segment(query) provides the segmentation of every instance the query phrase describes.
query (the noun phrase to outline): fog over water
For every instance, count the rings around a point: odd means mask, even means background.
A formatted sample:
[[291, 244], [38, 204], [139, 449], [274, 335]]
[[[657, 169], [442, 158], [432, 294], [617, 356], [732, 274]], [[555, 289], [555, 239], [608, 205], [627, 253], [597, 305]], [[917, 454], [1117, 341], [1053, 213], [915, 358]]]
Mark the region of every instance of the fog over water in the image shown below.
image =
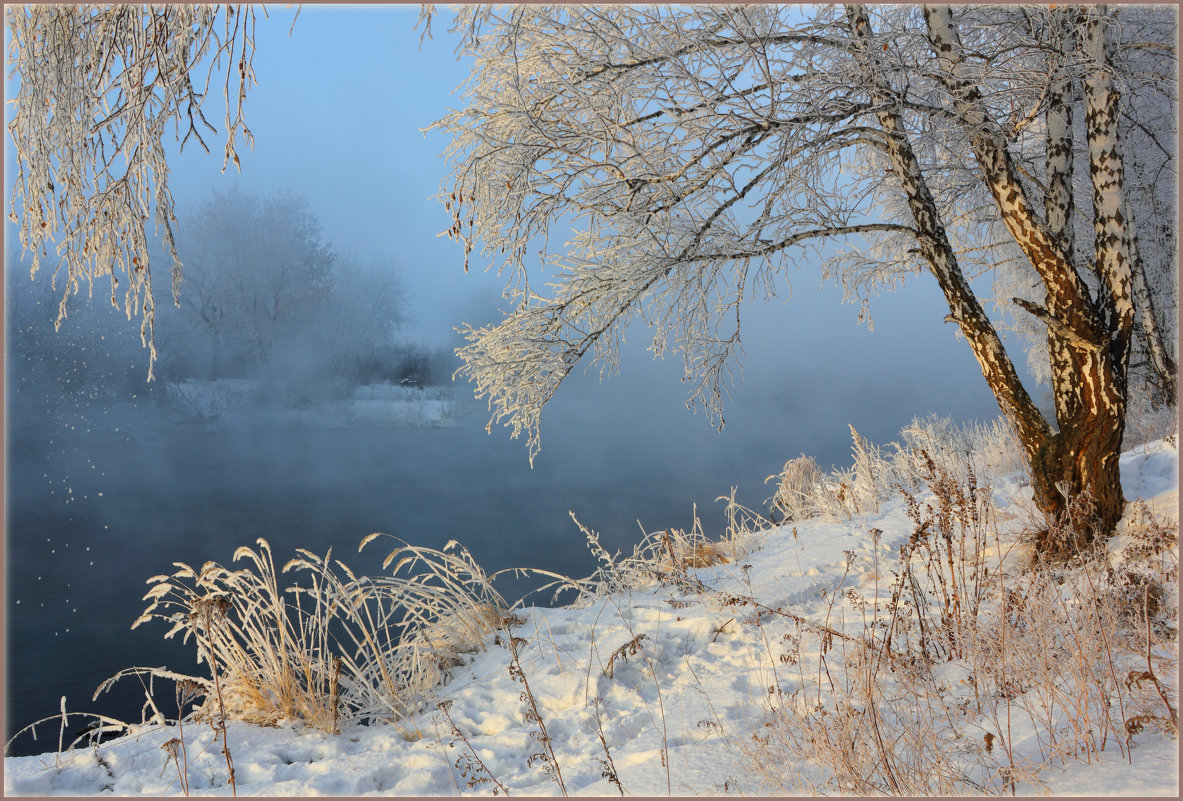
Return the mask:
[[[459, 323], [494, 320], [499, 279], [490, 274], [462, 272], [462, 249], [434, 234], [448, 226], [447, 214], [431, 197], [444, 173], [441, 139], [419, 131], [459, 100], [448, 92], [463, 76], [445, 36], [417, 51], [413, 11], [305, 8], [289, 40], [284, 13], [259, 29], [258, 84], [245, 109], [259, 145], [244, 156], [242, 176], [218, 175], [218, 158], [187, 154], [177, 162], [176, 192], [183, 212], [230, 186], [264, 198], [285, 189], [305, 198], [332, 248], [386, 265], [395, 273], [407, 313], [380, 365], [421, 347], [440, 362], [425, 392], [447, 399], [444, 417], [398, 423], [342, 416], [330, 410], [371, 380], [309, 376], [292, 361], [292, 381], [268, 367], [278, 395], [201, 415], [168, 393], [202, 371], [207, 384], [230, 375], [224, 351], [217, 369], [196, 345], [184, 366], [167, 360], [198, 340], [196, 324], [178, 312], [160, 313], [161, 379], [149, 387], [137, 326], [105, 309], [101, 287], [89, 305], [84, 291], [62, 332], [52, 336], [52, 301], [46, 273], [30, 285], [27, 267], [7, 260], [6, 580], [8, 733], [57, 711], [63, 694], [70, 709], [139, 720], [144, 691], [131, 680], [95, 703], [90, 696], [100, 681], [133, 664], [196, 672], [193, 646], [162, 640], [162, 626], [128, 627], [144, 608], [145, 579], [172, 570], [172, 562], [229, 564], [235, 548], [266, 537], [281, 564], [299, 547], [340, 557], [358, 573], [378, 573], [386, 551], [377, 545], [358, 555], [358, 541], [377, 530], [432, 548], [458, 539], [486, 570], [531, 566], [582, 577], [595, 567], [569, 511], [600, 534], [608, 549], [631, 548], [645, 530], [690, 526], [695, 504], [709, 537], [721, 534], [724, 509], [715, 499], [736, 485], [740, 501], [760, 510], [771, 491], [763, 479], [803, 452], [825, 467], [849, 462], [849, 423], [874, 442], [890, 441], [911, 418], [933, 412], [959, 420], [994, 418], [998, 410], [965, 343], [945, 323], [940, 294], [925, 275], [872, 304], [876, 330], [856, 325], [856, 310], [809, 272], [792, 273], [793, 291], [745, 310], [743, 356], [722, 433], [686, 410], [678, 359], [651, 360], [644, 330], [631, 331], [620, 374], [601, 384], [596, 369], [577, 370], [542, 416], [542, 450], [530, 468], [525, 443], [498, 427], [485, 434], [486, 412], [468, 385], [432, 387], [456, 365], [448, 360]], [[49, 723], [38, 742], [19, 741], [15, 753], [56, 748], [57, 723]], [[303, 361], [334, 360], [301, 339]], [[502, 592], [513, 601], [528, 588], [506, 582]], [[158, 284], [167, 284], [167, 265], [158, 260]]]

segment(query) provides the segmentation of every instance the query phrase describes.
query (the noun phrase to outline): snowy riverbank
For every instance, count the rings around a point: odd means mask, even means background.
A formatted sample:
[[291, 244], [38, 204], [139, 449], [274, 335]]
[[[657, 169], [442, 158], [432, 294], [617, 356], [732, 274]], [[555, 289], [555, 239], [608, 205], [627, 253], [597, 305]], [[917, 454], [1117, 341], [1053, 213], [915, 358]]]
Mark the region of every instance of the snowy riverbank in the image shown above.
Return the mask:
[[[424, 387], [395, 383], [377, 383], [351, 387], [346, 397], [302, 398], [296, 392], [294, 397], [284, 397], [284, 403], [269, 402], [266, 418], [270, 424], [309, 426], [327, 428], [364, 424], [376, 424], [418, 427], [438, 427], [452, 425], [458, 404], [452, 387]], [[261, 417], [260, 404], [268, 404], [267, 387], [263, 382], [242, 379], [220, 379], [211, 381], [186, 380], [167, 384], [164, 391], [173, 408], [197, 422], [234, 428], [258, 426]]]
[[[905, 501], [893, 498], [876, 513], [853, 519], [817, 518], [735, 536], [716, 549], [727, 561], [683, 570], [563, 608], [518, 609], [512, 628], [521, 680], [515, 681], [511, 649], [502, 634], [488, 636], [480, 652], [461, 654], [449, 681], [437, 691], [444, 708], [432, 705], [392, 725], [346, 726], [337, 736], [296, 724], [266, 727], [230, 722], [227, 735], [239, 795], [409, 795], [488, 794], [500, 786], [512, 794], [654, 795], [783, 794], [787, 787], [833, 791], [821, 766], [793, 762], [774, 731], [794, 703], [805, 713], [819, 686], [852, 681], [853, 637], [866, 629], [871, 598], [887, 603], [900, 548], [916, 530]], [[960, 698], [962, 717], [948, 730], [935, 727], [937, 740], [955, 730], [964, 743], [950, 745], [947, 752], [974, 762], [983, 777], [994, 763], [1015, 777], [1018, 794], [1178, 795], [1178, 741], [1147, 724], [1125, 749], [1111, 736], [1089, 765], [1068, 756], [1044, 764], [1041, 755], [1064, 750], [1018, 713], [1023, 695], [993, 706], [995, 717], [968, 710], [972, 666], [952, 659], [931, 668], [945, 700], [933, 709], [946, 716]], [[50, 721], [38, 731], [49, 753], [5, 760], [4, 794], [182, 794], [178, 768], [164, 744], [182, 734], [175, 726], [144, 725], [118, 740], [57, 754], [58, 727]], [[1161, 440], [1123, 455], [1125, 495], [1146, 498], [1157, 516], [1177, 518], [1178, 448]], [[230, 795], [226, 761], [209, 725], [187, 720], [183, 732], [188, 788], [191, 795]], [[998, 482], [993, 496], [1003, 552], [1022, 521], [1026, 491], [1012, 480]], [[1177, 708], [1177, 638], [1158, 663], [1170, 702]], [[1120, 563], [1131, 546], [1127, 535], [1110, 541], [1111, 557]], [[1177, 626], [1177, 595], [1163, 603]], [[999, 708], [1007, 711], [1006, 727], [997, 726]], [[159, 706], [166, 711], [173, 702], [170, 689]]]

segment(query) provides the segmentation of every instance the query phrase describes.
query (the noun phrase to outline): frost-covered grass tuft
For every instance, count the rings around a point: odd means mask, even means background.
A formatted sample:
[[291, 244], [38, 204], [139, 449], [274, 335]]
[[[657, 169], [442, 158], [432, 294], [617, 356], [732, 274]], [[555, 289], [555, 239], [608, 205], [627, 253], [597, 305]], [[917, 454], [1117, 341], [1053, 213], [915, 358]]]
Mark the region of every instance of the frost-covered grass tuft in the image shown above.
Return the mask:
[[[383, 569], [394, 565], [389, 576], [359, 576], [329, 552], [321, 557], [303, 549], [277, 573], [269, 543], [259, 538], [257, 550], [241, 546], [233, 559], [249, 566], [235, 571], [209, 561], [199, 570], [179, 562], [175, 573], [149, 578], [152, 587], [144, 598], [151, 602], [132, 628], [156, 619], [171, 624], [164, 637], [193, 638], [198, 647], [198, 661], [218, 673], [229, 717], [262, 725], [295, 720], [334, 733], [343, 722], [401, 718], [429, 700], [430, 693], [460, 661], [460, 655], [480, 649], [484, 636], [498, 627], [507, 605], [468, 552], [452, 541], [441, 551], [402, 544], [385, 558]], [[211, 625], [198, 611], [214, 600], [225, 610]], [[211, 681], [195, 678], [206, 691], [199, 715], [212, 715]], [[280, 588], [281, 574], [296, 574], [305, 581]], [[363, 540], [361, 549], [382, 535], [373, 534]], [[113, 678], [145, 671], [136, 668]]]
[[825, 474], [812, 458], [804, 455], [788, 461], [780, 473], [767, 478], [766, 483], [775, 482], [776, 491], [769, 501], [773, 518], [782, 521], [801, 520], [824, 515], [851, 517], [878, 511], [882, 502], [901, 491], [914, 492], [923, 487], [929, 463], [946, 472], [964, 471], [967, 465], [973, 464], [982, 476], [999, 477], [1025, 470], [1022, 453], [1012, 432], [1001, 417], [989, 424], [969, 423], [959, 426], [935, 415], [915, 419], [900, 432], [900, 441], [879, 447], [865, 439], [851, 426], [853, 460], [850, 467]]
[[598, 533], [583, 525], [572, 511], [571, 517], [585, 537], [587, 546], [599, 563], [599, 567], [586, 579], [575, 581], [568, 579], [555, 582], [560, 589], [575, 589], [586, 598], [601, 597], [660, 584], [694, 590], [697, 583], [688, 570], [730, 563], [743, 554], [746, 535], [768, 524], [761, 516], [736, 502], [734, 489], [730, 495], [718, 498], [727, 502], [729, 524], [726, 538], [713, 542], [705, 534], [695, 508], [690, 530], [672, 528], [645, 533], [630, 555], [611, 554], [601, 545]]

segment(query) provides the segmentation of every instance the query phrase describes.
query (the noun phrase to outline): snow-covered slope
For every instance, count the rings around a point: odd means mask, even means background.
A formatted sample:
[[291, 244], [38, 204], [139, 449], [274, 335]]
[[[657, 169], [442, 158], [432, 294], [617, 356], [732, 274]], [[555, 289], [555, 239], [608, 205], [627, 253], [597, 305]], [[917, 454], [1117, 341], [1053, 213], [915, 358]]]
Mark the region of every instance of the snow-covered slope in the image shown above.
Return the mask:
[[[769, 777], [778, 773], [824, 788], [825, 774], [817, 766], [777, 763], [786, 753], [758, 740], [776, 723], [768, 700], [794, 689], [807, 696], [816, 682], [843, 678], [822, 676], [821, 641], [801, 633], [828, 627], [839, 634], [862, 631], [865, 609], [858, 601], [886, 593], [900, 549], [915, 529], [902, 500], [893, 500], [876, 514], [853, 520], [813, 519], [745, 535], [721, 551], [730, 561], [687, 571], [685, 580], [663, 582], [562, 608], [525, 607], [512, 628], [521, 672], [515, 681], [509, 645], [502, 636], [490, 637], [483, 652], [465, 655], [437, 696], [446, 703], [394, 724], [349, 727], [336, 736], [294, 724], [273, 729], [231, 722], [227, 736], [239, 795], [419, 795], [489, 793], [616, 795], [778, 794], [784, 789]], [[178, 766], [161, 747], [180, 734], [175, 726], [145, 726], [100, 747], [5, 760], [5, 794], [182, 794]], [[1018, 792], [1178, 796], [1178, 743], [1148, 725], [1124, 753], [1113, 741], [1087, 765], [1072, 759], [1021, 774]], [[1155, 499], [1155, 508], [1176, 517], [1178, 461], [1175, 445], [1160, 441], [1124, 455], [1122, 467], [1127, 496]], [[226, 760], [209, 724], [187, 722], [183, 733], [190, 795], [230, 794]], [[999, 521], [1004, 523], [1022, 489], [1002, 481], [996, 492]], [[1040, 749], [1037, 735], [1017, 730], [1010, 735], [1017, 758]], [[938, 667], [950, 682], [964, 681], [963, 666]], [[58, 733], [52, 723], [39, 733], [50, 749], [56, 745]], [[1178, 675], [1163, 677], [1176, 707]], [[537, 719], [530, 714], [530, 696], [537, 704]], [[825, 667], [837, 672], [836, 655]]]

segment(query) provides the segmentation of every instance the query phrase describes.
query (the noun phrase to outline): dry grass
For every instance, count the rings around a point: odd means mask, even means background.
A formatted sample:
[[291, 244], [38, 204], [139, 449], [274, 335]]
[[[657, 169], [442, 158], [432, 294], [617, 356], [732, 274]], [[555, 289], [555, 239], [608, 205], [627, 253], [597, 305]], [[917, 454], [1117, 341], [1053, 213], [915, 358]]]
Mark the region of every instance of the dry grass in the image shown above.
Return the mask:
[[957, 426], [948, 419], [931, 415], [925, 418], [916, 418], [900, 432], [900, 441], [879, 447], [865, 439], [851, 425], [852, 447], [852, 467], [825, 474], [812, 458], [803, 455], [787, 462], [781, 472], [766, 479], [766, 483], [775, 483], [776, 490], [768, 501], [774, 517], [784, 522], [826, 515], [849, 517], [877, 511], [881, 502], [900, 491], [915, 492], [925, 486], [926, 473], [936, 469], [955, 475], [966, 466], [968, 454], [987, 475], [999, 476], [1021, 471], [1026, 467], [1013, 434], [1002, 419], [986, 424], [973, 423]]
[[1053, 524], [1053, 536], [1093, 544], [1070, 563], [1008, 559], [991, 510], [989, 488], [979, 486], [970, 458], [934, 460], [925, 448], [916, 448], [926, 499], [904, 492], [914, 531], [881, 595], [854, 599], [864, 618], [860, 636], [838, 640], [798, 621], [793, 640], [818, 636], [817, 672], [799, 666], [800, 647], [790, 657], [802, 681], [798, 690], [769, 698], [763, 732], [742, 746], [754, 770], [783, 792], [930, 795], [1013, 793], [1018, 783], [1038, 788], [1038, 773], [1045, 764], [1077, 760], [1089, 762], [1110, 751], [1126, 758], [1133, 734], [1152, 727], [1177, 736], [1177, 687], [1167, 679], [1177, 675], [1178, 574], [1177, 527], [1141, 506], [1132, 507], [1119, 549], [1112, 553], [1093, 536], [1095, 521], [1087, 495], [1071, 499], [1069, 513]]
[[736, 488], [732, 488], [730, 494], [715, 499], [726, 503], [727, 526], [725, 536], [719, 540], [711, 540], [705, 534], [695, 506], [692, 512], [692, 522], [689, 529], [671, 528], [645, 533], [630, 555], [610, 554], [600, 545], [598, 533], [586, 527], [571, 513], [572, 519], [584, 535], [589, 549], [601, 564], [591, 576], [579, 581], [571, 581], [563, 587], [575, 589], [585, 598], [594, 597], [598, 598], [660, 584], [694, 592], [703, 590], [701, 584], [686, 571], [734, 562], [753, 546], [751, 535], [770, 526], [768, 519], [735, 501]]
[[[651, 717], [660, 737], [668, 790], [672, 791], [663, 682], [650, 655], [659, 632], [639, 632], [631, 624], [630, 593], [660, 585], [682, 591], [670, 605], [712, 601], [724, 609], [753, 611], [722, 625], [757, 626], [775, 685], [759, 703], [763, 723], [752, 738], [728, 738], [712, 705], [710, 725], [747, 759], [752, 773], [783, 793], [946, 795], [1013, 793], [1019, 785], [1036, 787], [1043, 765], [1129, 752], [1130, 738], [1146, 729], [1177, 732], [1178, 526], [1136, 503], [1112, 549], [1097, 544], [1087, 495], [1071, 499], [1069, 513], [1050, 527], [1062, 540], [1094, 543], [1072, 562], [1019, 559], [1031, 543], [1003, 542], [987, 476], [1015, 469], [1017, 458], [1001, 426], [961, 428], [931, 417], [902, 431], [900, 444], [877, 448], [854, 432], [854, 464], [827, 476], [806, 456], [787, 463], [772, 505], [786, 519], [822, 514], [851, 515], [875, 509], [894, 492], [902, 496], [913, 531], [894, 564], [874, 564], [873, 590], [834, 592], [824, 622], [761, 604], [749, 583], [748, 594], [713, 592], [691, 571], [736, 561], [772, 523], [727, 495], [728, 534], [719, 542], [707, 539], [696, 513], [691, 527], [647, 532], [629, 555], [612, 554], [573, 516], [600, 566], [585, 580], [534, 571], [554, 580], [547, 589], [575, 590], [578, 603], [613, 603], [624, 628], [602, 667], [605, 678], [638, 666], [654, 683]], [[185, 683], [188, 700], [205, 699], [188, 716], [178, 696], [178, 723], [194, 714], [215, 725], [229, 718], [268, 724], [295, 719], [332, 733], [349, 721], [398, 720], [431, 704], [450, 671], [501, 629], [512, 678], [523, 686], [523, 725], [538, 746], [529, 763], [540, 765], [564, 795], [567, 789], [521, 655], [527, 642], [511, 633], [512, 610], [468, 552], [453, 541], [438, 551], [395, 540], [377, 577], [357, 576], [340, 560], [301, 550], [278, 571], [269, 544], [235, 551], [236, 571], [211, 562], [149, 579], [148, 607], [135, 624], [164, 620], [168, 636], [193, 637], [209, 679], [135, 667], [112, 678], [148, 677], [148, 705], [164, 721], [149, 692], [152, 678]], [[510, 793], [471, 746], [442, 701], [437, 703], [455, 744], [466, 748], [455, 763], [468, 788]], [[597, 698], [590, 698], [604, 778], [624, 795]], [[188, 782], [181, 736], [169, 752], [183, 789]], [[831, 619], [836, 604], [862, 621], [845, 627]], [[364, 538], [360, 551], [384, 535]]]
[[[332, 733], [345, 721], [398, 719], [420, 708], [466, 652], [476, 651], [506, 613], [506, 604], [468, 552], [453, 542], [440, 551], [401, 544], [382, 563], [391, 575], [375, 577], [358, 576], [328, 552], [323, 558], [304, 550], [277, 572], [269, 544], [260, 538], [257, 549], [238, 548], [234, 559], [249, 566], [235, 571], [209, 561], [199, 570], [178, 562], [176, 573], [149, 578], [148, 606], [133, 627], [158, 619], [170, 624], [166, 638], [179, 634], [198, 643], [198, 660], [211, 671], [211, 681], [198, 680], [206, 698], [197, 715], [213, 718], [217, 702], [225, 705], [225, 717], [267, 725], [295, 719]], [[292, 573], [305, 580], [280, 589], [280, 574]], [[216, 624], [200, 612], [215, 603], [220, 611]], [[372, 535], [361, 542], [362, 549], [381, 535]], [[111, 679], [144, 672], [134, 668]], [[221, 701], [209, 690], [220, 687]]]

